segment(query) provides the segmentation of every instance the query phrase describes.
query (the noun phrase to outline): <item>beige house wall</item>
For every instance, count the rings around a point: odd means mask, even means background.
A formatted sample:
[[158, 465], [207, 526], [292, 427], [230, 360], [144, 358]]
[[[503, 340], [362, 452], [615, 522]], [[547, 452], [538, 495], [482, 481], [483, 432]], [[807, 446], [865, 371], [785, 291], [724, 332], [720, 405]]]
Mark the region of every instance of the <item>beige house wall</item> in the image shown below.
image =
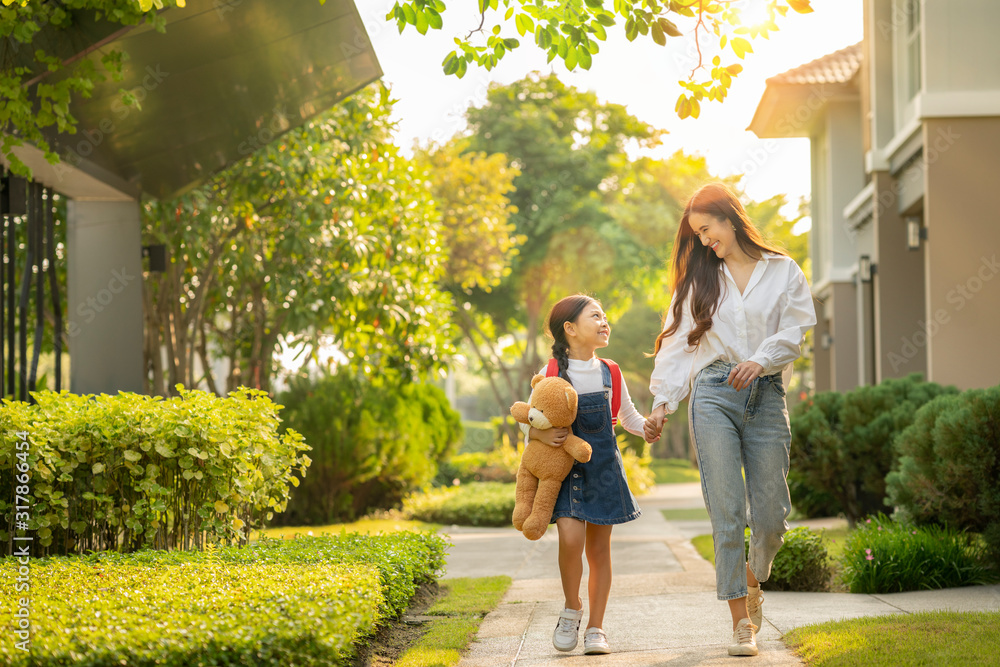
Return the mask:
[[831, 389], [843, 392], [859, 387], [859, 358], [860, 350], [858, 337], [857, 290], [853, 283], [845, 282], [837, 282], [830, 285], [830, 295], [825, 306], [825, 311], [830, 321], [830, 333], [833, 339], [830, 353], [830, 377]]
[[893, 195], [899, 188], [899, 184], [886, 172], [876, 172], [873, 176], [876, 185], [875, 228], [875, 255], [878, 269], [874, 277], [875, 319], [875, 381], [880, 382], [887, 378], [902, 377], [915, 372], [927, 376], [927, 347], [914, 345], [913, 338], [922, 329], [925, 316], [924, 293], [924, 249], [912, 250], [907, 249], [906, 222], [900, 215]]
[[910, 341], [914, 346], [928, 349], [928, 379], [943, 384], [953, 384], [962, 389], [992, 386], [1000, 383], [1000, 216], [997, 187], [1000, 182], [1000, 117], [927, 119], [924, 124], [923, 138], [926, 179], [924, 214], [929, 236], [924, 251], [926, 302], [924, 317], [927, 331], [914, 330]]

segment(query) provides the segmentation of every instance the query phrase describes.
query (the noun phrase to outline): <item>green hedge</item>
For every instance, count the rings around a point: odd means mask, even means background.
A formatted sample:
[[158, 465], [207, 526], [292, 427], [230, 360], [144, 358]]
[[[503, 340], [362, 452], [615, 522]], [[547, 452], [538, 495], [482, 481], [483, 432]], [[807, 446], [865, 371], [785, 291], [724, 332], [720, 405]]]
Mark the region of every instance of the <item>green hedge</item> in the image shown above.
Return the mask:
[[273, 525], [321, 525], [353, 520], [373, 510], [388, 509], [397, 505], [405, 495], [430, 482], [437, 473], [439, 463], [456, 448], [462, 437], [461, 417], [451, 407], [443, 391], [434, 385], [413, 383], [400, 386], [383, 378], [369, 380], [344, 372], [317, 380], [297, 379], [279, 399], [285, 407], [282, 415], [288, 428], [303, 434], [311, 446], [312, 465], [289, 501], [285, 512], [275, 517]]
[[0, 540], [7, 542], [13, 528], [15, 491], [26, 490], [32, 498], [28, 530], [37, 531], [36, 554], [79, 553], [89, 550], [133, 550], [147, 546], [166, 549], [187, 548], [221, 540], [245, 541], [251, 531], [285, 508], [290, 486], [296, 484], [293, 467], [304, 473], [310, 462], [302, 436], [292, 429], [278, 436], [279, 408], [264, 392], [242, 388], [224, 397], [178, 386], [180, 396], [166, 400], [128, 393], [95, 396], [45, 391], [32, 393], [37, 405], [5, 400], [0, 410]]
[[1000, 387], [965, 391], [957, 396], [942, 396], [925, 405], [917, 412], [913, 424], [900, 434], [896, 442], [898, 463], [886, 479], [891, 501], [919, 524], [939, 524], [983, 534], [996, 562], [1000, 562]]
[[[957, 394], [957, 389], [923, 381], [918, 373], [901, 379], [888, 379], [877, 385], [859, 387], [847, 393], [823, 392], [796, 406], [791, 415], [792, 444], [791, 453], [792, 500], [797, 509], [808, 515], [814, 512], [827, 515], [843, 512], [852, 526], [860, 518], [885, 509], [886, 494], [885, 478], [894, 465], [893, 440], [911, 423], [918, 408], [941, 394]], [[817, 500], [831, 497], [835, 503], [825, 508], [819, 507]]]
[[[766, 590], [781, 591], [807, 591], [822, 592], [828, 590], [832, 572], [829, 562], [828, 553], [820, 533], [806, 527], [796, 527], [784, 533], [784, 543], [775, 556], [769, 578], [764, 586]], [[748, 558], [750, 532], [749, 527], [745, 532], [745, 554]]]
[[462, 424], [464, 431], [464, 435], [462, 443], [459, 449], [459, 453], [463, 454], [470, 453], [482, 453], [490, 451], [499, 441], [497, 427], [489, 422], [473, 421], [463, 421]]
[[511, 525], [512, 517], [515, 502], [515, 483], [482, 482], [435, 489], [412, 495], [403, 502], [403, 514], [409, 518], [434, 523], [450, 525], [462, 525], [502, 527]]
[[[401, 613], [419, 585], [443, 567], [445, 542], [434, 534], [405, 532], [378, 536], [351, 534], [289, 540], [269, 540], [241, 548], [226, 547], [206, 552], [169, 552], [145, 550], [132, 554], [105, 553], [82, 557], [43, 558], [31, 561], [31, 597], [32, 653], [15, 649], [13, 640], [0, 644], [2, 664], [43, 666], [72, 664], [99, 667], [126, 664], [131, 666], [242, 665], [350, 665], [356, 643], [373, 634], [380, 623]], [[0, 559], [0, 572], [12, 582], [18, 564], [14, 558]], [[13, 612], [5, 595], [3, 614]]]

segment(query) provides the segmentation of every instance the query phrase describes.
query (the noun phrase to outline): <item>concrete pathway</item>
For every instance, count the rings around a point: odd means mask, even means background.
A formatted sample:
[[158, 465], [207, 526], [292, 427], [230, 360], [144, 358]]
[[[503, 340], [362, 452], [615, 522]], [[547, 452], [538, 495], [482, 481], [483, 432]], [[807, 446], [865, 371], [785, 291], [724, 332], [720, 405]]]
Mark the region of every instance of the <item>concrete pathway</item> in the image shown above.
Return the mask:
[[[445, 578], [509, 575], [514, 581], [499, 606], [484, 619], [475, 642], [458, 667], [483, 667], [557, 665], [563, 667], [586, 666], [671, 667], [733, 665], [726, 648], [732, 636], [728, 606], [716, 599], [714, 568], [694, 551], [689, 538], [711, 532], [708, 520], [667, 521], [660, 509], [704, 509], [699, 483], [657, 486], [653, 494], [638, 498], [644, 515], [636, 521], [616, 527], [612, 539], [614, 579], [604, 625], [613, 653], [605, 656], [582, 656], [582, 628], [579, 648], [568, 654], [554, 650], [550, 637], [563, 602], [557, 562], [558, 544], [554, 525], [540, 541], [531, 542], [512, 528], [479, 529], [456, 526], [445, 530], [452, 541]], [[753, 659], [754, 666], [802, 664], [782, 643], [780, 635], [795, 627], [829, 620], [936, 609], [973, 610], [1000, 610], [1000, 586], [880, 595], [768, 592], [765, 584], [764, 626], [758, 634], [759, 657]], [[586, 562], [581, 590], [586, 611]]]

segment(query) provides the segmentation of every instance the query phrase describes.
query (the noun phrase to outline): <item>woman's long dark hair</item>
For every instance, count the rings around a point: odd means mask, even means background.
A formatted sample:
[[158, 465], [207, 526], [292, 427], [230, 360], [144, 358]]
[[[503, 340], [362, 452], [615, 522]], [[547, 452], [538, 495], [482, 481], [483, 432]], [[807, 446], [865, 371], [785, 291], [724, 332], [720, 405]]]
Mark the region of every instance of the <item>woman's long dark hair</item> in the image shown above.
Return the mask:
[[569, 380], [566, 374], [568, 368], [568, 357], [569, 347], [564, 328], [565, 322], [575, 322], [585, 307], [593, 303], [600, 304], [596, 299], [582, 294], [578, 294], [563, 298], [554, 305], [550, 312], [548, 319], [547, 334], [553, 339], [552, 356], [558, 361], [559, 377]]
[[787, 253], [766, 243], [760, 233], [750, 220], [743, 206], [730, 188], [723, 183], [709, 183], [698, 189], [687, 202], [675, 239], [671, 261], [673, 292], [671, 308], [674, 317], [671, 325], [658, 336], [655, 343], [654, 354], [659, 351], [663, 340], [676, 332], [680, 324], [684, 300], [691, 293], [691, 310], [695, 325], [688, 335], [687, 342], [689, 346], [696, 346], [704, 334], [711, 329], [713, 317], [718, 307], [721, 288], [720, 266], [723, 261], [709, 248], [701, 245], [690, 225], [689, 218], [692, 213], [709, 214], [723, 222], [728, 221], [734, 227], [738, 244], [748, 256], [759, 259], [763, 251], [783, 255]]

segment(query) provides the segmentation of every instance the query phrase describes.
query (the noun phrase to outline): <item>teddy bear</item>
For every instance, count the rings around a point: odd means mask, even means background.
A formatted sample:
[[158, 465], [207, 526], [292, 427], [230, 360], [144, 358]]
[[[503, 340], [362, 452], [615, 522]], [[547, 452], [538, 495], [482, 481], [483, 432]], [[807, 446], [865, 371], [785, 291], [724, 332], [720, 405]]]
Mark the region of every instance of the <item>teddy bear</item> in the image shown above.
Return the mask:
[[[574, 461], [587, 462], [591, 459], [592, 448], [586, 441], [570, 433], [562, 446], [554, 447], [532, 438], [525, 447], [517, 473], [513, 525], [531, 540], [540, 539], [547, 530], [562, 482], [572, 468]], [[516, 421], [541, 429], [572, 426], [577, 413], [578, 395], [569, 382], [556, 376], [550, 377], [540, 374], [531, 379], [532, 392], [528, 403], [517, 401], [509, 410]]]

